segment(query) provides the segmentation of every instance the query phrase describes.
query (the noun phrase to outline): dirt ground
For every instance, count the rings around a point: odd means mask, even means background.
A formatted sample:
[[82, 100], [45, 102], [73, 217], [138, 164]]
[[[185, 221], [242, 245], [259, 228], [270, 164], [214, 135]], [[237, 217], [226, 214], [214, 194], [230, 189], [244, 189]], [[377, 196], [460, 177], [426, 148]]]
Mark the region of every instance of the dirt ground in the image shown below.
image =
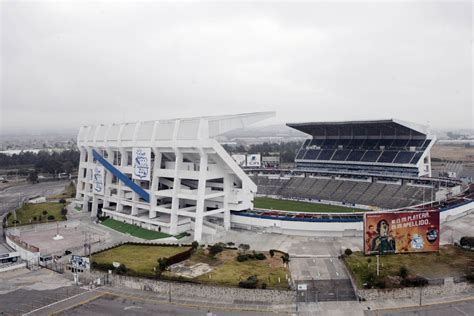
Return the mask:
[[474, 163], [474, 147], [468, 148], [464, 147], [464, 145], [445, 145], [435, 144], [431, 151], [431, 155], [432, 159], [435, 158], [444, 160], [459, 161]]

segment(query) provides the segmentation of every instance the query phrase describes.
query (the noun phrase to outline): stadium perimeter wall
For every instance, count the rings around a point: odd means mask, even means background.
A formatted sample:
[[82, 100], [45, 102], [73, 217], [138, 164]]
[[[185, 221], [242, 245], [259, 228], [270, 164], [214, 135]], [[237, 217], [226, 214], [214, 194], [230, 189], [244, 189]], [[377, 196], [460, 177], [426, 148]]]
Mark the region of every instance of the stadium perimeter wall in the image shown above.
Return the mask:
[[[272, 233], [279, 233], [292, 235], [315, 236], [344, 237], [354, 237], [363, 236], [363, 221], [353, 221], [349, 222], [342, 220], [336, 218], [322, 222], [298, 221], [292, 220], [261, 218], [232, 214], [231, 221], [233, 227], [246, 229], [250, 230], [255, 229], [263, 229], [267, 232]], [[441, 223], [453, 220], [474, 211], [474, 201], [466, 201], [466, 203], [461, 205], [440, 210], [440, 219]]]

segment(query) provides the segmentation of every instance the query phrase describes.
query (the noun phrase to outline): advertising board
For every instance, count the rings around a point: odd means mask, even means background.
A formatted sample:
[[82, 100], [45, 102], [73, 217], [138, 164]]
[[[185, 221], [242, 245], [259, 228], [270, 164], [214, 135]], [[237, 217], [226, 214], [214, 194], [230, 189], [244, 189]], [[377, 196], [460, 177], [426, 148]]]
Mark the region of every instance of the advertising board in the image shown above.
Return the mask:
[[369, 255], [374, 254], [409, 253], [416, 252], [431, 252], [439, 250], [440, 228], [440, 224], [439, 211], [402, 211], [398, 212], [390, 212], [366, 213], [364, 217], [364, 253]]

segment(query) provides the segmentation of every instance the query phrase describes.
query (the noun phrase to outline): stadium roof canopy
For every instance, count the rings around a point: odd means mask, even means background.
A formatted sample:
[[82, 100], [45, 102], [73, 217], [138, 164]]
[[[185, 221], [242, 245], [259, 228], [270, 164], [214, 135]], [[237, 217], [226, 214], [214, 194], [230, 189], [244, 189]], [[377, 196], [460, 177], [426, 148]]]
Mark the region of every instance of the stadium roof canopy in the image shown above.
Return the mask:
[[295, 123], [288, 123], [287, 126], [295, 129], [315, 137], [337, 137], [372, 136], [380, 136], [410, 137], [419, 136], [424, 137], [428, 136], [428, 130], [427, 126], [420, 125], [395, 119], [389, 119], [385, 120], [350, 121], [330, 122], [317, 122]]

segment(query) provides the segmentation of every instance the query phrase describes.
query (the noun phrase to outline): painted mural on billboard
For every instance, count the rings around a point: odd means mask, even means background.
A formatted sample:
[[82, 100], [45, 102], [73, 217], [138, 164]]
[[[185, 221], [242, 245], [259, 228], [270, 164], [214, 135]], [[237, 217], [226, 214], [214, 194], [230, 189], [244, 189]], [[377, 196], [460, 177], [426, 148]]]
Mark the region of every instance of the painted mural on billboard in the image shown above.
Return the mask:
[[150, 181], [151, 165], [151, 148], [133, 148], [132, 157], [133, 162], [132, 164], [133, 168], [133, 172], [132, 177], [133, 179]]
[[103, 195], [104, 193], [104, 185], [105, 173], [104, 168], [99, 166], [95, 166], [93, 170], [92, 177], [93, 188], [93, 192], [99, 194]]
[[365, 254], [386, 254], [401, 253], [424, 252], [431, 252], [439, 250], [440, 229], [439, 220], [439, 211], [404, 211], [400, 212], [392, 212], [366, 213], [364, 219], [364, 250]]

